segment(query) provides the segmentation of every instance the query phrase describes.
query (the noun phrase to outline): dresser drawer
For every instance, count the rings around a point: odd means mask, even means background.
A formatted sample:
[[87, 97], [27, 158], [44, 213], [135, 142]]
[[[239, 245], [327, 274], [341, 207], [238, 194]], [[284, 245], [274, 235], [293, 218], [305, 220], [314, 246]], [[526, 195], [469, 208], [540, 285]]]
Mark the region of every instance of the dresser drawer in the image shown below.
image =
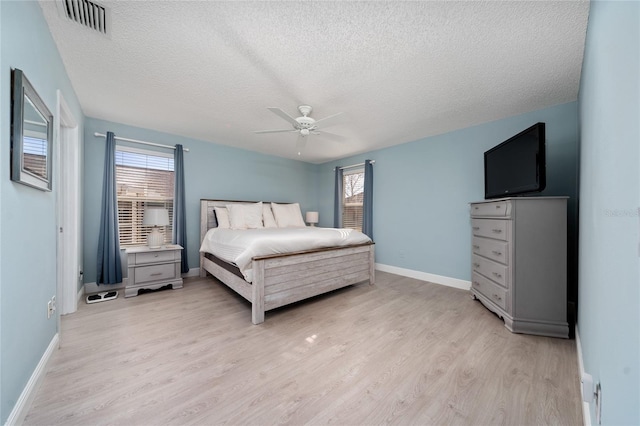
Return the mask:
[[508, 239], [507, 233], [510, 221], [506, 220], [488, 219], [472, 219], [472, 232], [474, 236], [478, 236], [507, 241]]
[[508, 264], [508, 243], [503, 241], [496, 240], [478, 237], [473, 237], [472, 241], [473, 253], [474, 253], [479, 255], [504, 264]]
[[135, 263], [136, 265], [153, 263], [164, 262], [175, 260], [175, 253], [180, 253], [179, 251], [171, 250], [164, 250], [162, 251], [158, 251], [156, 252], [152, 251], [140, 253], [135, 253]]
[[136, 284], [154, 281], [177, 279], [176, 270], [177, 270], [176, 263], [170, 263], [166, 264], [138, 267], [134, 269], [135, 279]]
[[474, 273], [478, 273], [507, 288], [509, 288], [508, 266], [489, 260], [474, 254], [472, 258], [472, 269]]
[[477, 203], [471, 204], [471, 217], [510, 217], [511, 211], [511, 203], [508, 201], [498, 201], [494, 202], [482, 203]]
[[483, 295], [498, 306], [508, 313], [510, 313], [510, 307], [507, 299], [508, 291], [482, 276], [476, 273], [473, 273], [472, 278], [472, 288]]

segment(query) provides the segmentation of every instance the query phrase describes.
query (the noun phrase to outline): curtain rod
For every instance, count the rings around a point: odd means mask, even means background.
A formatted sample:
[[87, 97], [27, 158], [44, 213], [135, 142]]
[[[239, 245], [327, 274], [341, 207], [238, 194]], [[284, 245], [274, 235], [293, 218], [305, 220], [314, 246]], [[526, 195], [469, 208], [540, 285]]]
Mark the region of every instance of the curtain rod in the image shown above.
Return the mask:
[[[166, 145], [150, 142], [139, 140], [119, 137], [115, 136], [116, 141], [117, 140], [136, 143], [141, 144], [158, 147], [164, 148], [171, 149], [175, 150], [175, 146]], [[93, 134], [97, 137], [102, 137], [106, 138], [106, 136], [107, 135], [96, 132]], [[189, 148], [183, 148], [184, 153], [185, 152], [189, 152]]]
[[[364, 166], [365, 163], [364, 162], [362, 163], [354, 164], [352, 165], [339, 167], [339, 169], [345, 169], [357, 167], [362, 166]], [[371, 164], [375, 164], [375, 160], [370, 160]], [[335, 167], [333, 170], [335, 171], [338, 167]]]

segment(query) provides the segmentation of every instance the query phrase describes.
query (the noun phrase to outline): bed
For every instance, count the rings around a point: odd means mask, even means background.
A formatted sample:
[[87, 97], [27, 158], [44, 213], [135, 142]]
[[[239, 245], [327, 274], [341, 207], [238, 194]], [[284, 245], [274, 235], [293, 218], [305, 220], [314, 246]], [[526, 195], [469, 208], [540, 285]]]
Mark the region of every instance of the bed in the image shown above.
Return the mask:
[[[289, 304], [351, 285], [367, 281], [373, 286], [375, 282], [374, 242], [370, 241], [353, 245], [335, 247], [327, 247], [276, 254], [258, 255], [251, 258], [248, 266], [251, 270], [250, 283], [238, 267], [201, 250], [200, 255], [200, 276], [205, 277], [208, 273], [229, 287], [251, 303], [252, 323], [257, 324], [264, 322], [265, 312]], [[209, 229], [218, 227], [215, 208], [239, 204], [248, 205], [256, 202], [201, 199], [201, 227], [200, 238], [201, 248]]]

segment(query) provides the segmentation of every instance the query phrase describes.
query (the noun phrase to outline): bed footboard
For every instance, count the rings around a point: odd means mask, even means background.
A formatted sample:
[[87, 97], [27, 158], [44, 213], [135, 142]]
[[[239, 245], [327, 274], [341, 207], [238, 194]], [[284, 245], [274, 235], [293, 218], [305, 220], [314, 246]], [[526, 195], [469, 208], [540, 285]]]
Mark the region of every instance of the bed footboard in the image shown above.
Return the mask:
[[[358, 246], [348, 247], [275, 257], [256, 258], [253, 263], [255, 294], [262, 294], [264, 312], [266, 311], [360, 282], [367, 281], [371, 284], [375, 284], [375, 274], [372, 260], [374, 256], [374, 244], [367, 244]], [[254, 306], [254, 312], [263, 308]]]

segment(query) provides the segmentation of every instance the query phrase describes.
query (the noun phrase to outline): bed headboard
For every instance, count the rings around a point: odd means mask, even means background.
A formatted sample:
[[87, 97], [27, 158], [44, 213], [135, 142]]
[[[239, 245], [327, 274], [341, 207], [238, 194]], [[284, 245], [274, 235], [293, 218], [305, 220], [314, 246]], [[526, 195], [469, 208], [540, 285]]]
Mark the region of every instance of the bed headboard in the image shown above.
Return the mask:
[[216, 218], [214, 210], [214, 207], [224, 207], [229, 204], [243, 204], [256, 203], [252, 201], [223, 200], [205, 199], [200, 199], [200, 242], [201, 244], [206, 233], [209, 229], [217, 226]]
[[[202, 243], [205, 235], [209, 229], [217, 226], [216, 215], [215, 217], [214, 207], [225, 207], [230, 204], [252, 204], [260, 201], [250, 201], [228, 200], [206, 199], [200, 199], [200, 243]], [[266, 204], [270, 204], [272, 201], [261, 201]], [[291, 204], [289, 203], [275, 202], [279, 204]]]
[[[201, 245], [208, 230], [217, 226], [216, 215], [215, 217], [214, 207], [225, 207], [230, 204], [251, 204], [259, 201], [220, 200], [218, 199], [200, 199], [200, 243]], [[200, 252], [200, 276], [203, 277], [207, 275], [203, 267], [203, 260], [204, 254]], [[290, 204], [288, 203], [275, 202], [279, 204]], [[263, 201], [263, 203], [271, 203], [271, 201]]]

